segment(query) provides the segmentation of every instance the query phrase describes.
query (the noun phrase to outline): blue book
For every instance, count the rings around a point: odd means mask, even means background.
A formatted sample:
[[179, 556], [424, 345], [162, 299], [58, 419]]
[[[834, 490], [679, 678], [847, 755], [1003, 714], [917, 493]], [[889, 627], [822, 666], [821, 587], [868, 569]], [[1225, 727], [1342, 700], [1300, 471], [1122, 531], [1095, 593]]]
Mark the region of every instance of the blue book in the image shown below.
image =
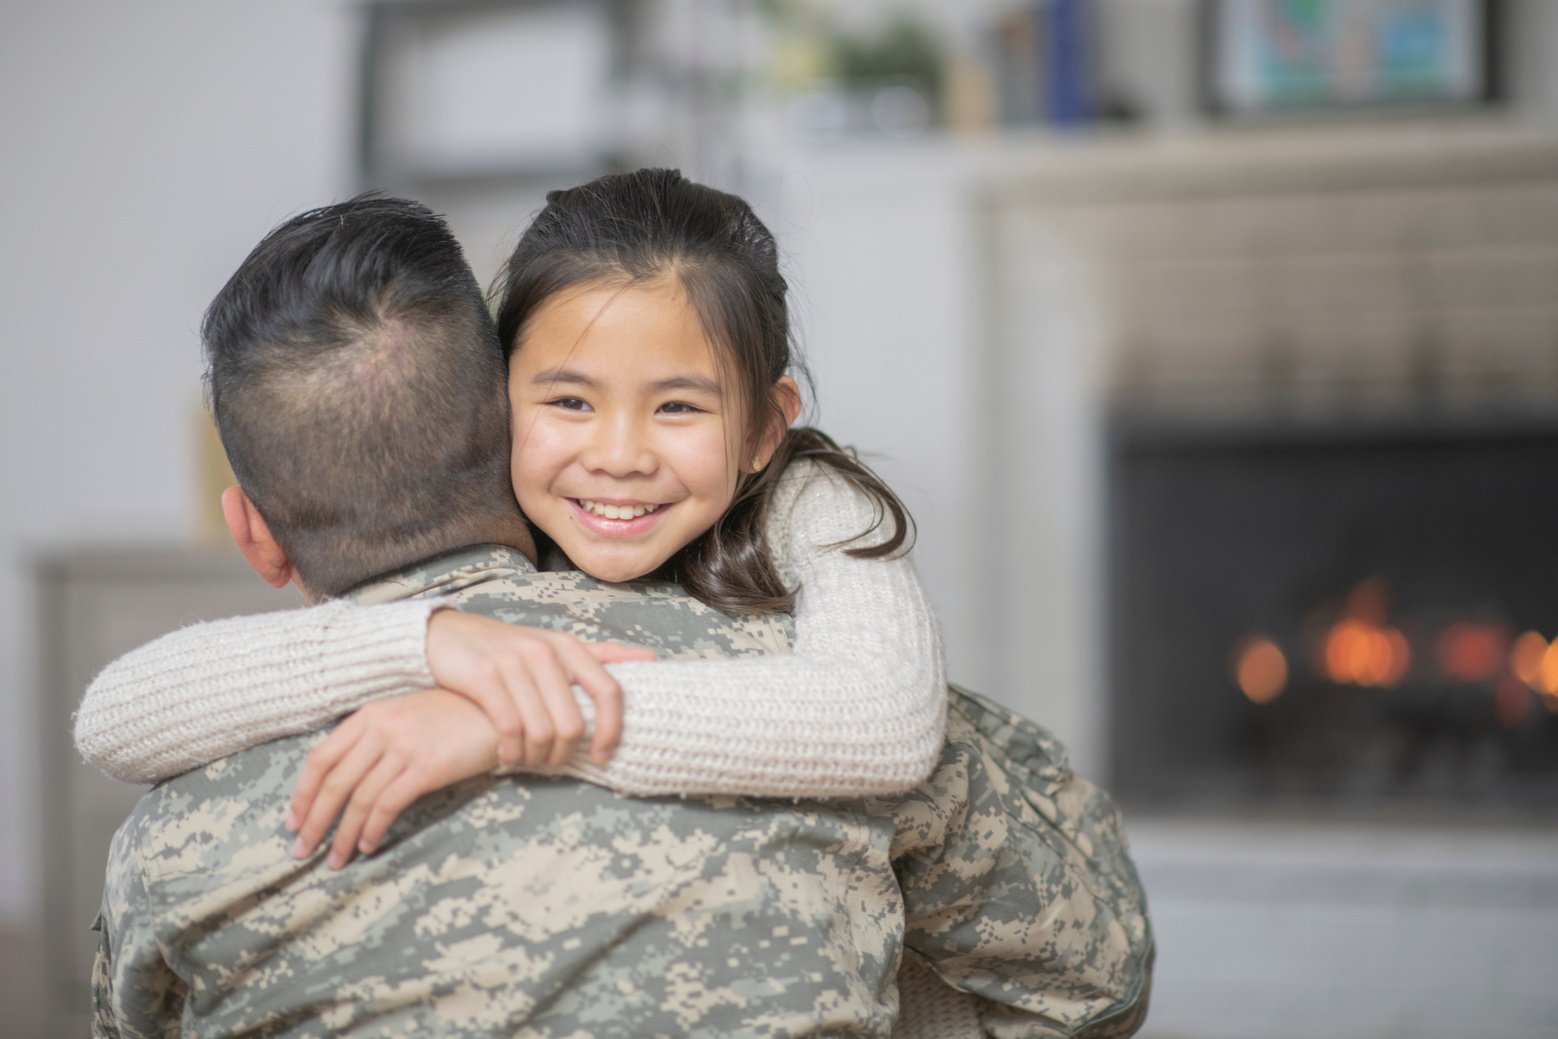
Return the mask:
[[1089, 35], [1089, 5], [1086, 0], [1040, 0], [1044, 30], [1040, 35], [1044, 52], [1041, 64], [1046, 86], [1046, 113], [1051, 124], [1063, 127], [1084, 125], [1092, 118], [1091, 80], [1093, 74]]

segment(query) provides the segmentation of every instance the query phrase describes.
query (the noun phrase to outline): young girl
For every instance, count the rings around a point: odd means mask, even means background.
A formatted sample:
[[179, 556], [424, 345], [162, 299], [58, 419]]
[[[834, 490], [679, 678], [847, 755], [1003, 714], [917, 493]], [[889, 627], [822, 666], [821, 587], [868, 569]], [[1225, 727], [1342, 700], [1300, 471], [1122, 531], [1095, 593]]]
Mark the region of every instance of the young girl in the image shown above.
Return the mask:
[[[638, 795], [716, 793], [820, 798], [907, 790], [932, 769], [941, 749], [946, 689], [936, 624], [906, 553], [908, 517], [899, 500], [868, 470], [817, 430], [790, 428], [801, 404], [792, 369], [785, 289], [772, 236], [744, 201], [662, 170], [643, 170], [552, 193], [506, 265], [497, 324], [509, 361], [515, 495], [550, 555], [601, 579], [667, 578], [704, 602], [732, 612], [794, 610], [794, 655], [741, 660], [617, 663], [611, 670], [622, 692], [623, 733], [605, 767], [572, 766], [611, 788]], [[90, 687], [77, 717], [77, 746], [91, 762], [120, 779], [157, 781], [259, 742], [324, 727], [370, 699], [442, 685], [476, 698], [481, 679], [504, 669], [467, 665], [497, 642], [493, 621], [449, 612], [425, 601], [369, 606], [336, 602], [309, 609], [197, 625], [167, 636], [111, 664]], [[312, 756], [294, 804], [300, 854], [307, 854], [374, 765], [360, 730], [343, 727]], [[360, 830], [373, 797], [354, 796], [332, 852], [332, 866], [375, 844], [390, 820], [380, 810], [370, 831]], [[559, 763], [555, 747], [535, 744], [509, 756], [527, 768]], [[554, 661], [527, 695], [528, 722], [561, 672]]]

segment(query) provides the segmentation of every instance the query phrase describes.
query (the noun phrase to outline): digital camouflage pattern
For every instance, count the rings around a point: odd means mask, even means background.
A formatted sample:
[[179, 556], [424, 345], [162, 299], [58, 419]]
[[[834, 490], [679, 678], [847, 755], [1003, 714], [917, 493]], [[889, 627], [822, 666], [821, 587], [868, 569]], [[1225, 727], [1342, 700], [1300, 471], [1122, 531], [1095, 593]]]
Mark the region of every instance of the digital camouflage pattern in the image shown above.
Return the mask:
[[517, 550], [499, 545], [451, 552], [361, 587], [347, 596], [365, 604], [413, 598], [447, 598], [464, 611], [491, 615], [513, 623], [563, 630], [587, 640], [611, 639], [649, 646], [665, 657], [706, 658], [788, 652], [794, 627], [788, 614], [732, 616], [688, 597], [676, 583], [643, 580], [610, 585], [573, 569], [541, 572]]
[[[304, 756], [321, 735], [273, 741], [171, 780], [148, 792], [116, 836], [111, 852], [94, 984], [95, 1035], [124, 1037], [203, 1036], [889, 1036], [897, 1003], [895, 976], [905, 941], [944, 978], [977, 994], [983, 1027], [999, 1036], [1128, 1035], [1141, 1020], [1152, 951], [1144, 904], [1111, 804], [1067, 771], [1060, 749], [1039, 728], [971, 694], [953, 691], [947, 749], [929, 781], [902, 797], [793, 803], [731, 798], [630, 799], [574, 779], [482, 777], [423, 799], [401, 817], [376, 855], [331, 872], [321, 857], [294, 861], [281, 819]], [[446, 556], [361, 590], [365, 602], [432, 593], [505, 620], [648, 645], [668, 658], [778, 652], [789, 646], [787, 617], [733, 619], [687, 598], [671, 585], [608, 586], [576, 573], [537, 573], [515, 550], [484, 547]]]
[[1145, 1020], [1154, 950], [1145, 897], [1127, 848], [1118, 810], [1106, 793], [1070, 770], [1063, 746], [1044, 728], [981, 695], [950, 685], [948, 733], [941, 760], [927, 783], [903, 796], [866, 800], [868, 811], [892, 813], [896, 825], [893, 849], [906, 915], [905, 942], [945, 981], [976, 996], [981, 1029], [996, 1037], [1061, 1036], [1115, 1037], [1133, 1035]]

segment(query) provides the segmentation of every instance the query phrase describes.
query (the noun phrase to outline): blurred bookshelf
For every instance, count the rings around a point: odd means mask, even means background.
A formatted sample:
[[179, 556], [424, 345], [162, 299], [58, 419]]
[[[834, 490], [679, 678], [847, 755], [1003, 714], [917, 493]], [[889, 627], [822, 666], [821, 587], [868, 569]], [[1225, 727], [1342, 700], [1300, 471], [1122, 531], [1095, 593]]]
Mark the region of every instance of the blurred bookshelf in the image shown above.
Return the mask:
[[551, 189], [642, 165], [675, 165], [724, 183], [739, 181], [741, 136], [732, 130], [739, 93], [732, 81], [743, 15], [739, 5], [691, 0], [369, 0], [360, 7], [356, 165], [358, 187], [421, 199], [448, 217], [481, 277], [491, 276], [502, 256], [497, 242], [518, 231]]
[[373, 0], [362, 7], [362, 45], [359, 76], [358, 174], [362, 187], [406, 190], [422, 186], [490, 181], [569, 178], [615, 162], [606, 145], [614, 129], [599, 113], [611, 110], [603, 101], [621, 90], [628, 73], [635, 5], [617, 0], [597, 0], [568, 4], [550, 0]]

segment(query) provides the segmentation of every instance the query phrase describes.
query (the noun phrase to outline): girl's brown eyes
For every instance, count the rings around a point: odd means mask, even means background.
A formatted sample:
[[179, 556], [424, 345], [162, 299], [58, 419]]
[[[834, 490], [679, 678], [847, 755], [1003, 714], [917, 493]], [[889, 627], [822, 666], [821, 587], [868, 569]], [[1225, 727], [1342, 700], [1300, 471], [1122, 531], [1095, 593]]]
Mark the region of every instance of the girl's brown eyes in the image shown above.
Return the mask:
[[[560, 397], [546, 400], [544, 406], [576, 411], [587, 411], [592, 410], [588, 402], [576, 397]], [[686, 402], [674, 401], [662, 404], [657, 408], [658, 412], [678, 415], [703, 413], [704, 409]]]

